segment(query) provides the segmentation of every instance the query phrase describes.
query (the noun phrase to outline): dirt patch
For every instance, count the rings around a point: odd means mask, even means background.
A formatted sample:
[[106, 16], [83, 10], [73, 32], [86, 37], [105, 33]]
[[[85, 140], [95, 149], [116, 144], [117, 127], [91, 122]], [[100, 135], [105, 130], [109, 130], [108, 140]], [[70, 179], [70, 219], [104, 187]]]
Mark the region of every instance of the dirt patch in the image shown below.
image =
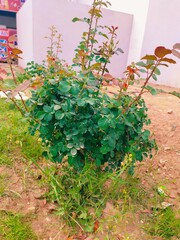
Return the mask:
[[[149, 172], [154, 181], [158, 184], [165, 184], [167, 188], [167, 193], [170, 198], [170, 202], [174, 204], [178, 208], [180, 207], [179, 203], [180, 191], [180, 156], [180, 99], [174, 96], [163, 93], [156, 96], [152, 96], [149, 94], [145, 94], [144, 97], [149, 110], [148, 114], [151, 121], [150, 129], [153, 133], [158, 145], [158, 151], [152, 160], [147, 165], [147, 161], [142, 163], [143, 169]], [[175, 89], [164, 87], [161, 88], [167, 91], [176, 91], [180, 92], [179, 89]], [[151, 169], [144, 169], [146, 165], [147, 168], [151, 166]], [[141, 166], [138, 170], [141, 171]]]
[[32, 165], [28, 167], [25, 163], [19, 161], [11, 168], [4, 167], [0, 167], [0, 174], [3, 176], [6, 183], [6, 187], [3, 196], [0, 196], [0, 210], [7, 211], [24, 215], [28, 220], [31, 224], [32, 228], [38, 237], [38, 239], [46, 240], [53, 239], [66, 239], [68, 236], [66, 228], [64, 224], [59, 217], [54, 214], [54, 210], [56, 209], [56, 206], [46, 202], [43, 196], [47, 189], [40, 187], [37, 180], [30, 172], [37, 172], [37, 169]]

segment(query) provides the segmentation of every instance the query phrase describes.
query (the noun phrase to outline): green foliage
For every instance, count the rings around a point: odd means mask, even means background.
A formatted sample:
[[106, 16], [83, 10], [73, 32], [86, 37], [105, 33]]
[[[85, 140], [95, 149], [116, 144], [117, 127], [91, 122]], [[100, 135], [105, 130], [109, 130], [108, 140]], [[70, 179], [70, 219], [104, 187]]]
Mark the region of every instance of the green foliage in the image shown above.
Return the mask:
[[24, 221], [23, 217], [18, 214], [14, 214], [9, 212], [6, 212], [1, 210], [0, 213], [0, 238], [3, 240], [15, 240], [13, 239], [20, 240], [36, 240], [38, 239], [29, 226], [29, 224]]
[[[83, 33], [82, 40], [75, 51], [76, 53], [73, 66], [68, 68], [64, 67], [63, 62], [57, 58], [57, 54], [53, 54], [54, 36], [58, 33], [53, 26], [50, 39], [51, 43], [48, 53], [48, 61], [47, 67], [38, 65], [31, 63], [28, 71], [38, 75], [43, 81], [39, 89], [33, 92], [32, 97], [28, 103], [30, 121], [31, 125], [31, 133], [38, 131], [43, 143], [49, 150], [43, 154], [55, 162], [61, 162], [67, 155], [69, 164], [78, 170], [83, 168], [86, 162], [92, 162], [99, 167], [107, 163], [106, 169], [120, 169], [125, 156], [132, 155], [131, 167], [128, 172], [133, 173], [134, 167], [136, 161], [142, 161], [144, 157], [152, 156], [152, 151], [156, 146], [155, 141], [151, 139], [150, 132], [144, 128], [151, 122], [147, 116], [147, 109], [144, 101], [141, 96], [147, 90], [154, 95], [160, 92], [147, 84], [152, 77], [155, 81], [160, 74], [159, 66], [168, 66], [169, 63], [175, 64], [175, 60], [165, 57], [174, 51], [161, 46], [155, 49], [154, 54], [144, 56], [140, 62], [130, 64], [125, 71], [126, 80], [118, 80], [119, 94], [111, 98], [105, 93], [101, 91], [102, 82], [114, 79], [110, 74], [105, 74], [107, 71], [107, 65], [114, 54], [122, 51], [118, 46], [118, 41], [116, 41], [116, 33], [117, 27], [99, 26], [98, 24], [99, 20], [102, 16], [101, 7], [109, 4], [108, 2], [94, 0], [92, 7], [89, 12], [89, 17], [81, 19], [75, 17], [72, 22], [82, 21], [88, 25], [88, 31]], [[146, 78], [138, 95], [134, 96], [128, 93], [128, 86], [134, 84], [136, 77], [140, 78], [140, 73], [146, 73]], [[96, 48], [97, 42], [97, 35], [101, 35], [105, 40], [98, 49]], [[109, 31], [109, 35], [99, 29]], [[74, 66], [79, 66], [78, 70], [74, 71]], [[178, 49], [179, 45], [175, 45], [173, 49]], [[39, 69], [43, 69], [43, 73], [38, 73]]]
[[132, 168], [129, 170], [132, 171], [136, 160], [142, 161], [144, 156], [151, 155], [152, 149], [156, 146], [154, 140], [150, 140], [150, 132], [144, 129], [144, 125], [151, 123], [146, 114], [147, 109], [143, 99], [139, 100], [138, 104], [133, 104], [127, 111], [123, 113], [124, 109], [126, 109], [129, 103], [132, 102], [132, 97], [125, 95], [118, 99], [111, 98], [106, 94], [99, 91], [97, 87], [89, 87], [92, 81], [96, 80], [91, 73], [87, 76], [83, 75], [84, 81], [82, 82], [73, 78], [64, 78], [56, 80], [45, 80], [44, 85], [32, 94], [32, 98], [29, 100], [30, 114], [33, 118], [31, 122], [31, 134], [38, 130], [42, 139], [43, 144], [48, 147], [48, 151], [46, 155], [55, 162], [61, 162], [66, 155], [68, 159], [69, 164], [77, 169], [82, 169], [86, 162], [93, 162], [97, 167], [108, 163], [107, 168], [114, 169], [119, 168], [123, 160], [126, 155], [132, 154]]
[[149, 220], [149, 223], [147, 227], [147, 231], [153, 236], [160, 236], [164, 238], [162, 239], [172, 239], [170, 238], [175, 237], [179, 238], [180, 236], [179, 232], [180, 226], [180, 218], [177, 218], [174, 211], [170, 208], [169, 207], [163, 210], [155, 210]]

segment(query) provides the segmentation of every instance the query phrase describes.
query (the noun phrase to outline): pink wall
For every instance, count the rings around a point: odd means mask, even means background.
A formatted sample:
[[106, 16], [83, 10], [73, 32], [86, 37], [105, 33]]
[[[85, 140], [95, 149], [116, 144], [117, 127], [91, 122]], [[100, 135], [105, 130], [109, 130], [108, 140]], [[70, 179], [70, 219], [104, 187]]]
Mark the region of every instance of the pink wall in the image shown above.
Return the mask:
[[[174, 43], [180, 42], [180, 29], [179, 25], [180, 21], [180, 0], [150, 0], [149, 8], [148, 13], [143, 43], [142, 48], [142, 56], [146, 54], [152, 54], [155, 48], [156, 47], [161, 45], [171, 49]], [[161, 74], [158, 79], [158, 83], [176, 87], [180, 87], [180, 62], [178, 58], [173, 58], [178, 61], [176, 65], [171, 64], [169, 68], [163, 67], [161, 69]]]
[[[24, 67], [30, 59], [25, 56], [30, 56], [29, 51], [33, 51], [33, 61], [40, 63], [46, 56], [47, 46], [49, 46], [49, 41], [43, 37], [49, 36], [49, 32], [48, 28], [53, 25], [62, 33], [64, 42], [62, 43], [63, 49], [62, 58], [66, 60], [69, 64], [74, 56], [74, 50], [78, 44], [81, 39], [81, 35], [84, 30], [88, 30], [86, 24], [82, 23], [72, 23], [72, 17], [82, 17], [86, 16], [89, 9], [89, 6], [81, 4], [77, 4], [66, 0], [28, 0], [21, 9], [18, 13], [18, 19], [17, 24], [18, 30], [19, 44], [19, 48], [23, 50], [24, 54], [24, 60], [20, 61], [20, 65]], [[102, 24], [117, 26], [119, 27], [118, 32], [118, 36], [120, 40], [119, 46], [123, 49], [125, 53], [118, 56], [114, 56], [111, 64], [109, 68], [112, 74], [116, 76], [120, 76], [125, 69], [127, 63], [129, 48], [132, 24], [133, 15], [118, 12], [110, 10], [104, 9], [104, 18], [101, 23]], [[28, 36], [24, 34], [24, 30], [22, 26], [23, 22], [27, 29], [27, 23], [30, 27], [30, 33], [32, 32], [32, 37], [27, 44], [25, 43]], [[27, 7], [26, 3], [32, 5], [32, 12]]]
[[22, 49], [23, 52], [22, 57], [23, 59], [19, 61], [20, 66], [25, 67], [26, 67], [26, 63], [32, 61], [33, 59], [33, 36], [33, 28], [32, 9], [32, 1], [30, 1], [28, 0], [23, 6], [23, 11], [20, 10], [17, 15], [17, 27], [18, 45], [20, 49]]

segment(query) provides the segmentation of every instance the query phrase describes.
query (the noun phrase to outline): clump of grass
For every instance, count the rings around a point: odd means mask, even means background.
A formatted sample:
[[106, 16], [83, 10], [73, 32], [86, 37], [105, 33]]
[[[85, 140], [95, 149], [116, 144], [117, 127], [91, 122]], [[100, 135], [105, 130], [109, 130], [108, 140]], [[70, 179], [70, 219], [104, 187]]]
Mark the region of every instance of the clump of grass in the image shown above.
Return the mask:
[[33, 232], [29, 225], [22, 216], [18, 214], [14, 214], [10, 212], [2, 211], [0, 211], [0, 239], [5, 240], [36, 240], [38, 239], [36, 235]]
[[12, 165], [13, 161], [18, 158], [20, 159], [21, 157], [25, 156], [30, 159], [33, 158], [33, 159], [37, 159], [41, 157], [42, 155], [42, 148], [41, 144], [38, 140], [37, 136], [32, 137], [28, 132], [28, 123], [25, 118], [23, 118], [19, 112], [15, 109], [10, 109], [11, 105], [8, 101], [4, 99], [0, 99], [0, 113], [1, 111], [0, 120], [1, 123], [0, 128], [0, 165]]
[[177, 218], [176, 215], [175, 211], [173, 211], [169, 206], [168, 208], [160, 210], [155, 210], [151, 216], [149, 220], [149, 222], [146, 229], [149, 234], [153, 236], [160, 236], [164, 238], [165, 239], [170, 239], [173, 237], [175, 237], [180, 238], [180, 218]]
[[0, 197], [4, 194], [6, 186], [5, 185], [4, 175], [0, 175]]
[[[103, 209], [107, 201], [112, 199], [116, 199], [118, 194], [118, 190], [122, 184], [122, 180], [119, 174], [114, 172], [113, 173], [100, 171], [100, 169], [90, 164], [86, 164], [82, 171], [77, 172], [77, 171], [65, 163], [55, 169], [54, 174], [51, 167], [46, 168], [45, 171], [48, 178], [49, 191], [46, 195], [47, 199], [54, 202], [57, 202], [59, 206], [58, 207], [57, 214], [63, 217], [66, 222], [73, 227], [77, 226], [87, 232], [92, 232], [94, 227], [94, 223], [96, 219], [100, 217]], [[110, 181], [110, 185], [106, 182]]]

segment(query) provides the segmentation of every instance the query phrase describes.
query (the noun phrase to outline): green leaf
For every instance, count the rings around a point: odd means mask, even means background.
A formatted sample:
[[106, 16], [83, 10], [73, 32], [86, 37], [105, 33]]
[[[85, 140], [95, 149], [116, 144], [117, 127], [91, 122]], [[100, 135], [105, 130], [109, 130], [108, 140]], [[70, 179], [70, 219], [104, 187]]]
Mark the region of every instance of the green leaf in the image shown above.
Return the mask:
[[67, 148], [71, 148], [69, 149], [73, 148], [74, 144], [72, 143], [68, 143], [67, 146]]
[[150, 131], [149, 130], [145, 130], [142, 135], [142, 137], [144, 140], [148, 140], [148, 139], [150, 135]]
[[45, 111], [39, 111], [37, 114], [37, 118], [40, 120], [42, 120], [46, 114], [46, 113], [43, 112]]
[[110, 113], [110, 109], [106, 107], [107, 108], [103, 108], [101, 112], [102, 114], [106, 115]]
[[103, 145], [100, 149], [100, 151], [103, 155], [108, 153], [109, 152], [109, 148], [108, 145]]
[[145, 89], [146, 89], [153, 95], [157, 95], [157, 90], [150, 86], [146, 86]]
[[101, 166], [101, 160], [97, 158], [96, 157], [95, 163], [97, 167]]
[[140, 72], [144, 73], [148, 72], [144, 69], [139, 69]]
[[133, 127], [132, 123], [126, 118], [125, 119], [125, 125], [130, 126], [128, 127]]
[[81, 90], [77, 87], [72, 87], [70, 91], [72, 93], [70, 94], [77, 95], [78, 95], [80, 91]]
[[138, 66], [145, 67], [147, 65], [142, 61], [140, 61], [135, 64]]
[[52, 111], [51, 107], [47, 105], [44, 105], [43, 108], [44, 112], [47, 112], [48, 113]]
[[86, 219], [87, 217], [87, 213], [86, 212], [82, 212], [79, 216], [78, 218], [81, 219]]
[[[156, 75], [160, 75], [161, 71], [160, 73], [160, 70], [156, 67], [154, 71], [154, 72]], [[153, 67], [152, 66], [152, 68], [153, 68]]]
[[68, 91], [72, 88], [71, 87], [68, 83], [69, 82], [62, 81], [60, 82], [59, 83], [59, 87], [61, 92], [65, 93], [70, 92]]
[[81, 107], [82, 107], [87, 103], [85, 101], [79, 98], [78, 100], [77, 98], [77, 105]]
[[105, 118], [101, 118], [98, 122], [98, 125], [101, 129], [105, 131], [106, 130], [107, 130], [109, 126], [109, 122], [107, 118], [103, 117]]
[[97, 33], [101, 36], [106, 37], [104, 38], [109, 39], [107, 35], [101, 32]]
[[44, 117], [44, 120], [49, 122], [50, 121], [52, 120], [53, 115], [49, 113], [50, 114], [46, 114]]
[[90, 98], [86, 100], [86, 103], [89, 103], [90, 105], [94, 105], [95, 101], [95, 99]]
[[55, 147], [51, 147], [50, 150], [50, 154], [54, 157], [56, 157], [58, 154], [58, 149]]
[[60, 105], [59, 105], [54, 105], [54, 110], [56, 111], [62, 108], [61, 107]]
[[108, 143], [109, 147], [113, 148], [114, 150], [116, 143], [116, 142], [115, 138], [110, 137], [108, 140]]
[[81, 19], [76, 17], [75, 16], [72, 20], [72, 22], [82, 21], [81, 20]]
[[155, 81], [157, 81], [157, 77], [156, 74], [153, 74], [152, 77]]
[[108, 62], [106, 58], [102, 57], [98, 59], [98, 62], [105, 63], [107, 63]]
[[71, 150], [71, 155], [74, 156], [77, 154], [77, 150], [74, 148], [72, 149]]
[[60, 120], [64, 118], [64, 113], [60, 112], [62, 111], [57, 111], [55, 114], [55, 119]]

